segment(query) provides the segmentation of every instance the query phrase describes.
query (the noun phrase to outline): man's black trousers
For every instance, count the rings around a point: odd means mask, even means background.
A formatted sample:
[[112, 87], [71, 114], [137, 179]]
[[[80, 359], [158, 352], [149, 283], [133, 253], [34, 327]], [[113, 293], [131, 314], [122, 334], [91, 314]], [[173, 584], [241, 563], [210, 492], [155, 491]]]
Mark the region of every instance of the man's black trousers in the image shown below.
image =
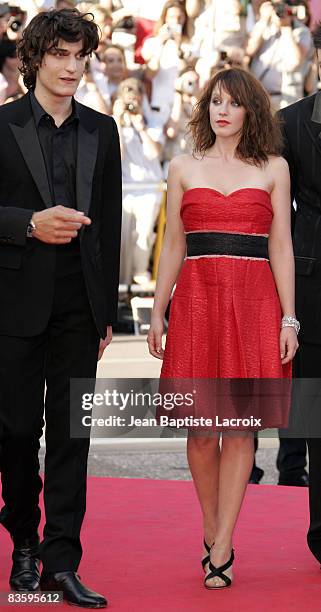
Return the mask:
[[46, 446], [44, 493], [46, 520], [43, 540], [40, 547], [40, 556], [46, 572], [77, 570], [81, 557], [80, 532], [86, 505], [86, 479], [89, 439], [71, 439], [70, 434], [69, 411], [69, 390], [70, 378], [94, 378], [96, 373], [99, 336], [92, 317], [80, 264], [80, 255], [78, 249], [61, 249], [56, 259], [55, 291], [50, 317], [46, 328], [40, 335], [32, 337], [18, 337], [0, 336], [0, 354], [1, 446], [0, 465], [2, 480], [2, 496], [5, 504], [0, 515], [0, 520], [17, 543], [36, 534], [40, 518], [38, 500], [42, 485], [39, 475], [38, 451], [43, 422], [44, 396], [46, 386], [45, 406]]

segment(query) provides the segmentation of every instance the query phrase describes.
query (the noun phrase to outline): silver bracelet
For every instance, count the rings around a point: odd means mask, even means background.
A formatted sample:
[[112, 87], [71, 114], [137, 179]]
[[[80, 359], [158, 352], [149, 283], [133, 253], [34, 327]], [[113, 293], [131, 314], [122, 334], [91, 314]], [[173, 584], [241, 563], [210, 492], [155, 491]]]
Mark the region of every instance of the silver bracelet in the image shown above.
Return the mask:
[[293, 327], [295, 329], [297, 336], [300, 330], [300, 324], [298, 320], [295, 317], [291, 316], [284, 315], [282, 318], [281, 323], [281, 328], [289, 327]]

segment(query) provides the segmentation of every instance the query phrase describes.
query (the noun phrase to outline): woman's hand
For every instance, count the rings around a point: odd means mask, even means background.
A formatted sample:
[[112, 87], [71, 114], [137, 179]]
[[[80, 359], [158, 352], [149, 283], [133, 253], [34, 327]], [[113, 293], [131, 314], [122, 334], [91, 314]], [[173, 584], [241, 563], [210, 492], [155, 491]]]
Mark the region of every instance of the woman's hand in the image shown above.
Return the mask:
[[110, 325], [111, 326], [107, 326], [106, 332], [106, 336], [105, 338], [100, 340], [98, 356], [98, 361], [102, 358], [105, 348], [111, 343], [112, 339], [112, 326]]
[[292, 327], [285, 327], [281, 329], [280, 336], [280, 348], [282, 366], [289, 362], [293, 359], [299, 346], [295, 329]]
[[150, 354], [155, 357], [159, 359], [163, 359], [164, 353], [162, 346], [162, 337], [164, 329], [164, 325], [163, 318], [157, 316], [152, 316], [151, 323], [147, 339], [148, 346]]
[[113, 114], [116, 121], [116, 122], [120, 122], [120, 121], [126, 110], [125, 104], [124, 103], [122, 99], [119, 98], [115, 100], [113, 107]]
[[163, 44], [172, 37], [170, 30], [170, 29], [167, 24], [163, 24], [160, 29], [158, 33], [158, 37], [162, 44]]

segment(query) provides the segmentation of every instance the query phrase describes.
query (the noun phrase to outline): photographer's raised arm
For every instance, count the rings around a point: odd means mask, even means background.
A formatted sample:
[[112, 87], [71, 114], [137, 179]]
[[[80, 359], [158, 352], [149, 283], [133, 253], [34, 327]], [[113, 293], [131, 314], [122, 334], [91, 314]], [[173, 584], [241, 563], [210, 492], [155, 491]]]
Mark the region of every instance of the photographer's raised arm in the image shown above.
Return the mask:
[[145, 77], [148, 79], [152, 79], [158, 72], [160, 68], [160, 62], [162, 50], [162, 43], [160, 37], [155, 37], [151, 39], [146, 39], [143, 45], [142, 49], [141, 54], [146, 64], [145, 69]]
[[293, 26], [285, 24], [281, 26], [281, 37], [280, 39], [282, 47], [284, 50], [283, 54], [282, 69], [286, 71], [290, 72], [298, 68], [298, 67], [304, 60], [308, 54], [310, 49], [309, 46], [305, 45], [301, 42], [296, 40], [294, 33]]
[[267, 27], [270, 25], [274, 12], [273, 6], [271, 2], [264, 2], [260, 8], [260, 14], [259, 19], [256, 23], [249, 37], [246, 50], [246, 54], [251, 58], [253, 58], [262, 46], [264, 39], [264, 33]]

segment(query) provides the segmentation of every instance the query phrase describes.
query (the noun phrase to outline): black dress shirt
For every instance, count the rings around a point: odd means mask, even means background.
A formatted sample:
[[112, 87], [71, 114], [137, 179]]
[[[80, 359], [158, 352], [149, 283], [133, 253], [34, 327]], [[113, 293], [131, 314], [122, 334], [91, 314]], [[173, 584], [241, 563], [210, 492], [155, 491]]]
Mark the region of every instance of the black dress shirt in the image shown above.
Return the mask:
[[37, 100], [33, 92], [30, 92], [31, 103], [37, 131], [46, 166], [48, 180], [51, 192], [53, 205], [62, 205], [67, 207], [76, 208], [76, 176], [77, 154], [77, 130], [79, 118], [75, 101], [72, 99], [72, 114], [64, 121], [60, 127], [57, 127], [52, 116], [45, 111]]
[[[30, 94], [31, 104], [40, 143], [45, 163], [52, 199], [53, 206], [60, 205], [77, 209], [76, 188], [77, 144], [77, 133], [79, 118], [76, 103], [72, 99], [72, 114], [57, 128], [53, 118], [45, 111], [37, 100], [32, 90]], [[79, 234], [69, 243], [56, 245], [56, 277], [59, 278], [81, 273], [81, 268]]]

